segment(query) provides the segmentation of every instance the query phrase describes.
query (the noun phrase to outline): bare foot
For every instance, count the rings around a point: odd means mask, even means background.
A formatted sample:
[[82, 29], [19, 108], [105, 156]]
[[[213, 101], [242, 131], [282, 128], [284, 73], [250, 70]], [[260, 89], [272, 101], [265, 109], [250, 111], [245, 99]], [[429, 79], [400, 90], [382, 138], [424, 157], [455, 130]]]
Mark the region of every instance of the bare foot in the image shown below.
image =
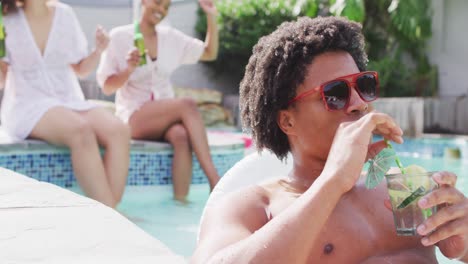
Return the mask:
[[180, 197], [174, 196], [174, 200], [177, 202], [183, 204], [181, 205], [186, 205], [190, 202], [186, 199], [188, 198], [184, 196], [185, 197]]

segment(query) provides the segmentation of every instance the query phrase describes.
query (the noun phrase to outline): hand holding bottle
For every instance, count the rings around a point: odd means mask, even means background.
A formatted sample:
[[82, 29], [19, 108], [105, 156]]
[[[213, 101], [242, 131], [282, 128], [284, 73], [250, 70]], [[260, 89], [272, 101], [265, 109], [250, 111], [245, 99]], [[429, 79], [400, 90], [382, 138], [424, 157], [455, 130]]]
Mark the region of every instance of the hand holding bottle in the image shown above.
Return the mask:
[[140, 54], [138, 49], [134, 48], [135, 49], [130, 50], [126, 57], [127, 65], [127, 70], [130, 74], [134, 72], [137, 67], [139, 66], [140, 60]]
[[6, 34], [4, 25], [3, 20], [3, 7], [1, 2], [0, 5], [0, 58], [2, 58], [6, 56]]

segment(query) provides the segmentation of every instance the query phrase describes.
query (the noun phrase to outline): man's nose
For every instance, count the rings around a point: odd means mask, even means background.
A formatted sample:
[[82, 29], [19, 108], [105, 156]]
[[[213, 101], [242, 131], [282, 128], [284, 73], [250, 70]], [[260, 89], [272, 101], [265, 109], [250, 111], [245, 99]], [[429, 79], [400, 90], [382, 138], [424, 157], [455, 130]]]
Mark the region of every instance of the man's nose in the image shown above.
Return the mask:
[[360, 113], [364, 112], [368, 110], [368, 103], [363, 100], [359, 95], [355, 87], [351, 87], [351, 92], [349, 104], [347, 109], [346, 110], [347, 113], [350, 114], [356, 113]]

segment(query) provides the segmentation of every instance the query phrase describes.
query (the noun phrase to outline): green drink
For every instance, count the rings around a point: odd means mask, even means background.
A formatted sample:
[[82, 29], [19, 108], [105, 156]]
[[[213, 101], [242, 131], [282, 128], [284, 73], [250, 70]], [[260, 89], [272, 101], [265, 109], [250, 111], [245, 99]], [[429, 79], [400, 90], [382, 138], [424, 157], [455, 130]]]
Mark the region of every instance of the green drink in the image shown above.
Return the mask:
[[437, 184], [432, 179], [433, 172], [418, 172], [408, 169], [405, 174], [396, 174], [386, 175], [388, 192], [390, 197], [396, 230], [397, 235], [402, 236], [413, 236], [417, 235], [416, 228], [437, 211], [437, 207], [426, 209], [421, 209], [418, 205], [418, 201], [437, 187]]
[[6, 51], [5, 34], [5, 29], [3, 21], [3, 7], [1, 3], [0, 4], [0, 58], [4, 58], [6, 55]]
[[135, 20], [134, 25], [134, 45], [138, 50], [140, 55], [140, 59], [139, 66], [145, 65], [147, 63], [146, 58], [146, 51], [145, 47], [143, 34], [141, 32], [140, 27], [138, 21]]

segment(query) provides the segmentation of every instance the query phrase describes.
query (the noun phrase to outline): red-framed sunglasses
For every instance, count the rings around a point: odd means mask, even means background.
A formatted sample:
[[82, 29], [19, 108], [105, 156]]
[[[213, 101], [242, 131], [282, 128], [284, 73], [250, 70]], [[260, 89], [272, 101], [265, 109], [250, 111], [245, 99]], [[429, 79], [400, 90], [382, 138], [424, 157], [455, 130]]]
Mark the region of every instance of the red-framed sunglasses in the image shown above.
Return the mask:
[[316, 92], [320, 92], [327, 111], [333, 111], [345, 109], [348, 107], [351, 95], [351, 90], [354, 85], [361, 99], [367, 102], [375, 101], [378, 97], [379, 85], [378, 73], [374, 71], [367, 71], [365, 72], [361, 72], [340, 77], [322, 84], [312, 89], [306, 91], [298, 95], [288, 102], [288, 106], [295, 102], [300, 100], [307, 96]]

